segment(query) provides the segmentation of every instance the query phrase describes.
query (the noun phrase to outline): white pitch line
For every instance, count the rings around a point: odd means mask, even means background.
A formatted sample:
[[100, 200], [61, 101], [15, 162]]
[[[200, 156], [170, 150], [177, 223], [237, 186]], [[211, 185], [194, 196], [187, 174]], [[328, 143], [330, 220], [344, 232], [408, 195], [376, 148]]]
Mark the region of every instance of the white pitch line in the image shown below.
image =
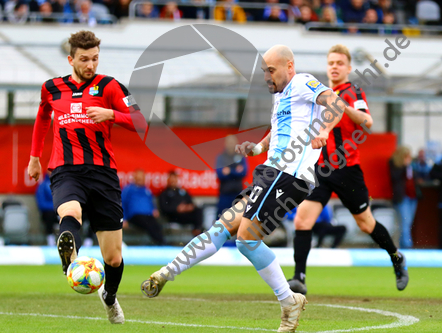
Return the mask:
[[[308, 306], [319, 306], [344, 309], [372, 313], [376, 313], [385, 316], [398, 318], [399, 320], [393, 323], [382, 325], [357, 328], [332, 330], [325, 331], [309, 332], [310, 333], [330, 333], [353, 332], [380, 329], [395, 328], [412, 325], [420, 321], [418, 318], [412, 316], [404, 315], [388, 311], [375, 309], [338, 305], [326, 304], [311, 304]], [[126, 322], [145, 324], [166, 325], [186, 327], [211, 328], [224, 329], [230, 329], [256, 331], [276, 331], [273, 329], [227, 326], [207, 325], [167, 322], [147, 321], [128, 319]], [[0, 312], [0, 315], [21, 316], [35, 316], [53, 318], [81, 319], [92, 320], [107, 320], [99, 317], [66, 316], [49, 314], [27, 313]], [[229, 300], [226, 302], [242, 302], [274, 304], [279, 303], [274, 301], [251, 301]], [[172, 298], [174, 299], [198, 301], [207, 301], [206, 299], [188, 298]], [[303, 333], [307, 331], [299, 331]]]
[[[207, 325], [193, 324], [181, 323], [167, 322], [151, 321], [147, 321], [128, 319], [126, 322], [138, 323], [143, 324], [166, 325], [188, 327], [207, 328], [226, 329], [230, 329], [254, 331], [265, 331], [274, 332], [274, 329], [255, 328], [243, 327], [227, 326]], [[30, 316], [39, 317], [56, 318], [73, 319], [90, 320], [94, 320], [99, 321], [106, 320], [105, 318], [95, 317], [68, 316], [60, 315], [47, 314], [31, 313], [20, 313], [4, 312], [0, 312], [0, 315], [19, 316]]]

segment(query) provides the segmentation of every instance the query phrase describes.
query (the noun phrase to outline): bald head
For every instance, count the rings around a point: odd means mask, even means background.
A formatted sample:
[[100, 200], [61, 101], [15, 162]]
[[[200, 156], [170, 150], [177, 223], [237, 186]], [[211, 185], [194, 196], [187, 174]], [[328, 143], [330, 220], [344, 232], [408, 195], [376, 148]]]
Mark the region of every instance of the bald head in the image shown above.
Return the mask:
[[276, 57], [281, 60], [284, 61], [290, 61], [294, 64], [294, 55], [291, 49], [288, 47], [284, 45], [276, 45], [272, 47], [264, 54], [264, 58], [269, 57]]
[[284, 45], [275, 45], [266, 52], [263, 57], [262, 68], [265, 74], [265, 80], [271, 93], [275, 93], [282, 92], [287, 85], [296, 73], [295, 74], [294, 61], [294, 55], [290, 48]]

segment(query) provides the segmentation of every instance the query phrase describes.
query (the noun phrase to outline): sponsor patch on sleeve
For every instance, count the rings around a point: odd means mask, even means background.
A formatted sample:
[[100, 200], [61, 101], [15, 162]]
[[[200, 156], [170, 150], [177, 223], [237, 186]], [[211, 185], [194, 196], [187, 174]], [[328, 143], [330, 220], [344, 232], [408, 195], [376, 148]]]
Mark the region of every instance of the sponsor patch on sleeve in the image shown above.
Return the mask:
[[368, 107], [365, 101], [363, 100], [358, 100], [354, 102], [354, 108], [357, 109], [364, 109], [364, 110], [368, 109]]
[[132, 106], [136, 104], [135, 98], [131, 95], [124, 97], [123, 100], [126, 106], [128, 107]]
[[314, 92], [315, 92], [322, 87], [323, 87], [322, 83], [318, 82], [320, 81], [312, 80], [311, 80], [306, 83], [307, 87], [308, 87]]

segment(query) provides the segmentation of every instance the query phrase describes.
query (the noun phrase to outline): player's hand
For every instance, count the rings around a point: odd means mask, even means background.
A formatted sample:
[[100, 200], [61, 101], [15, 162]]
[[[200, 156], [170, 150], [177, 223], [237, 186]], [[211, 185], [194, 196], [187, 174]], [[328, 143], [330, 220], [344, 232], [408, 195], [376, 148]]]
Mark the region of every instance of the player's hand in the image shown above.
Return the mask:
[[257, 145], [254, 143], [252, 143], [248, 141], [246, 141], [241, 144], [236, 145], [235, 148], [235, 152], [245, 157], [250, 156], [254, 156], [253, 151], [252, 153], [253, 148]]
[[86, 107], [86, 112], [89, 118], [93, 120], [96, 123], [100, 123], [108, 120], [112, 120], [115, 119], [114, 116], [114, 111], [111, 109], [107, 109], [99, 107]]
[[31, 156], [30, 159], [28, 166], [28, 175], [36, 181], [38, 181], [39, 178], [41, 174], [41, 165], [38, 157]]
[[153, 217], [158, 218], [160, 215], [159, 211], [156, 209], [153, 211]]
[[328, 133], [323, 131], [324, 132], [320, 132], [320, 134], [313, 139], [311, 144], [313, 149], [319, 149], [325, 146], [326, 146], [327, 140], [329, 136], [329, 134]]

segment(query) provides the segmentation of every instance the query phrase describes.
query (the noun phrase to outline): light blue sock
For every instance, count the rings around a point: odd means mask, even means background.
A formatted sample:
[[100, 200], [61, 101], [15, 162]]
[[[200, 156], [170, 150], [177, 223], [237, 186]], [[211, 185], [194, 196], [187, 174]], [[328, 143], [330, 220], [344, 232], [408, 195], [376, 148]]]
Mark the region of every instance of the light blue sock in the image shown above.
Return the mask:
[[241, 240], [242, 241], [236, 240], [236, 245], [238, 249], [253, 265], [263, 279], [273, 290], [279, 301], [283, 300], [291, 296], [290, 288], [275, 255], [268, 246], [261, 241]]
[[190, 241], [176, 257], [172, 262], [167, 265], [169, 271], [173, 276], [178, 275], [198, 263], [210, 257], [218, 251], [231, 236], [229, 232], [220, 221], [216, 221], [216, 223], [207, 231], [197, 236]]

